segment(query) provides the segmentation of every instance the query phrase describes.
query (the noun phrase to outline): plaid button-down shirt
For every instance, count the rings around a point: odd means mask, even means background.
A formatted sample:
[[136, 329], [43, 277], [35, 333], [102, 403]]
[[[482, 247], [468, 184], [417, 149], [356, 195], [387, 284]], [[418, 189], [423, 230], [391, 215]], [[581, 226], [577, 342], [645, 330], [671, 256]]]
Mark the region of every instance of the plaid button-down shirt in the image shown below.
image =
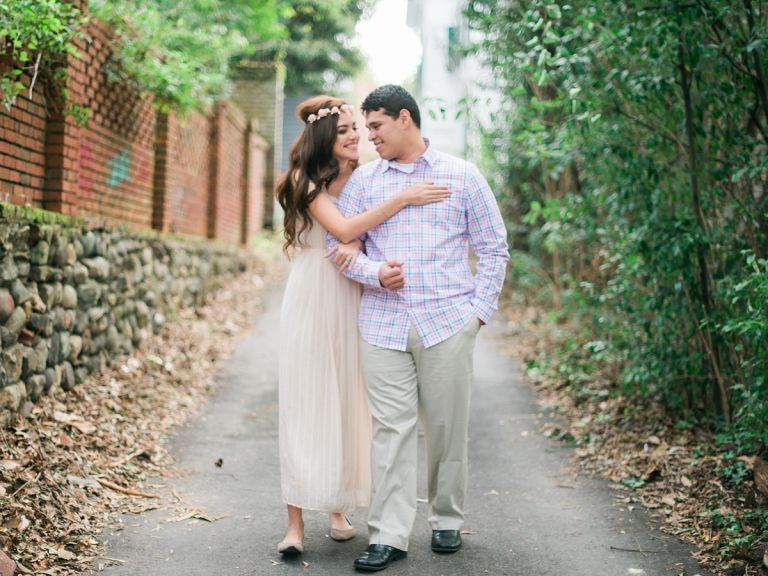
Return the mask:
[[[425, 347], [434, 345], [457, 333], [470, 319], [475, 317], [487, 322], [496, 309], [509, 257], [505, 227], [496, 200], [485, 179], [473, 164], [433, 149], [426, 138], [427, 150], [412, 164], [402, 164], [380, 159], [364, 165], [355, 170], [338, 199], [337, 208], [347, 217], [375, 207], [412, 184], [427, 181], [447, 185], [452, 194], [448, 200], [422, 206], [408, 206], [364, 236], [367, 255], [361, 252], [352, 268], [344, 274], [364, 285], [359, 317], [360, 335], [371, 345], [405, 351], [409, 326], [413, 325]], [[380, 285], [378, 274], [381, 264], [389, 259], [404, 263], [405, 287], [398, 290], [387, 290]], [[468, 246], [473, 248], [477, 260], [476, 277], [471, 273]], [[338, 241], [329, 235], [329, 246]]]

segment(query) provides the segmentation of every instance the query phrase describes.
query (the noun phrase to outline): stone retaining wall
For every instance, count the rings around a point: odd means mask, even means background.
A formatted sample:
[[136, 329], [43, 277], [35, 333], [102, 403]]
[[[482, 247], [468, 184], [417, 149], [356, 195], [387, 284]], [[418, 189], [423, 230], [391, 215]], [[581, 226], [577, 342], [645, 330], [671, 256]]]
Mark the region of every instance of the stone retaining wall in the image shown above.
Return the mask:
[[52, 213], [0, 204], [0, 416], [0, 426], [7, 426], [16, 412], [27, 412], [39, 397], [60, 389], [69, 390], [81, 382], [91, 373], [101, 371], [119, 356], [129, 354], [149, 335], [163, 326], [167, 318], [183, 307], [200, 305], [211, 291], [248, 267], [249, 255], [242, 250], [203, 241], [178, 239], [117, 229], [93, 229], [80, 222]]

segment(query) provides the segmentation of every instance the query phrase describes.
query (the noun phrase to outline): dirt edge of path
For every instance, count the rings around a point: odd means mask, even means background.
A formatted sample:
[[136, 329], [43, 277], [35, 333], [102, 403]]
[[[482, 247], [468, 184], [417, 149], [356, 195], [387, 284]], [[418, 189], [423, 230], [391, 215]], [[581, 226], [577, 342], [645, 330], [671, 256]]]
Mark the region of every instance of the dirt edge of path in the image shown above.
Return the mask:
[[[662, 530], [696, 546], [698, 551], [693, 555], [703, 566], [722, 576], [768, 576], [768, 495], [761, 492], [755, 482], [756, 458], [740, 458], [747, 475], [735, 486], [722, 481], [722, 472], [727, 463], [722, 450], [715, 451], [716, 442], [713, 432], [679, 427], [658, 403], [649, 398], [628, 397], [616, 391], [614, 374], [597, 372], [574, 388], [551, 360], [568, 332], [568, 328], [548, 320], [545, 309], [512, 305], [502, 308], [502, 314], [507, 325], [501, 346], [504, 352], [518, 360], [547, 417], [541, 420], [541, 430], [544, 435], [567, 443], [575, 448], [572, 463], [576, 472], [609, 480], [616, 486], [618, 503], [627, 508], [642, 506], [659, 523]], [[749, 525], [762, 509], [763, 524]], [[739, 524], [738, 534], [734, 533], [734, 522]]]

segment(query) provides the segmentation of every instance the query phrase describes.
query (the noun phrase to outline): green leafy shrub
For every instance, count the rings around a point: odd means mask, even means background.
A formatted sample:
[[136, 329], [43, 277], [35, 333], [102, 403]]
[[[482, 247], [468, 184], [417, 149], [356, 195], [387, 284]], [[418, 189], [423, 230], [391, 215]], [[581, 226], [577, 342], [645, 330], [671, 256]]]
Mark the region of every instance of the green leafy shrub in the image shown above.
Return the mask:
[[94, 16], [108, 24], [117, 35], [110, 71], [112, 79], [132, 86], [141, 93], [151, 94], [161, 109], [171, 108], [182, 111], [197, 108], [203, 109], [230, 91], [231, 62], [236, 57], [254, 50], [257, 44], [283, 36], [286, 32], [278, 24], [275, 0], [257, 0], [246, 3], [235, 0], [196, 0], [192, 1], [166, 0], [137, 1], [133, 0], [89, 0], [89, 9]]
[[[53, 81], [53, 87], [59, 89], [60, 96], [66, 97], [66, 93], [63, 89], [65, 77], [56, 67], [66, 55], [76, 55], [73, 39], [80, 33], [84, 22], [81, 12], [70, 3], [60, 0], [9, 0], [0, 3], [0, 58], [4, 53], [9, 59], [9, 65], [4, 68], [0, 61], [0, 91], [5, 108], [10, 109], [20, 94], [27, 89], [31, 95], [36, 83], [42, 78]], [[32, 77], [27, 88], [21, 78], [25, 72]]]
[[768, 251], [768, 90], [765, 78], [765, 48], [768, 44], [768, 1], [734, 3], [724, 0], [690, 3], [676, 1], [650, 6], [644, 2], [563, 2], [548, 0], [469, 0], [465, 14], [479, 39], [473, 47], [492, 74], [493, 116], [484, 128], [484, 165], [492, 167], [492, 180], [500, 192], [511, 240], [524, 266], [510, 272], [512, 285], [548, 301], [549, 307], [572, 320], [579, 354], [563, 353], [553, 360], [570, 379], [575, 394], [589, 383], [582, 366], [614, 364], [623, 392], [655, 397], [688, 425], [716, 426], [741, 453], [756, 454], [768, 449], [768, 292], [766, 274]]

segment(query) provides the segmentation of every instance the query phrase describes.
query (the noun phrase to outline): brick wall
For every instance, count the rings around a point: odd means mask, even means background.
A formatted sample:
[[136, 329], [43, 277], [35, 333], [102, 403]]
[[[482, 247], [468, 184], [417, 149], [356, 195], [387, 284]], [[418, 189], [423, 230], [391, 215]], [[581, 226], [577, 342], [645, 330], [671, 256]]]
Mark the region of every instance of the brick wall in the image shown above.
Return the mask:
[[163, 231], [207, 237], [209, 204], [211, 137], [212, 124], [210, 118], [198, 112], [191, 112], [181, 119], [174, 114], [162, 114], [158, 116], [156, 136], [155, 191], [155, 205], [154, 228]]
[[83, 104], [91, 111], [88, 126], [81, 129], [79, 145], [79, 194], [77, 203], [79, 214], [121, 222], [135, 228], [152, 228], [154, 146], [156, 111], [150, 98], [143, 98], [127, 85], [117, 85], [108, 78], [107, 67], [110, 56], [109, 44], [111, 40], [109, 31], [100, 22], [92, 22], [87, 33], [89, 40], [84, 47], [75, 76], [83, 87]]
[[[49, 111], [46, 130], [46, 149], [44, 195], [43, 204], [44, 208], [70, 215], [78, 214], [78, 203], [80, 180], [80, 144], [81, 126], [69, 115], [64, 112], [65, 105], [54, 91], [53, 87], [47, 87], [47, 92], [51, 92], [53, 96], [46, 101]], [[66, 105], [82, 106], [85, 98], [83, 83], [86, 63], [69, 54], [61, 65], [67, 70], [65, 86], [67, 97]], [[79, 53], [85, 54], [87, 46], [87, 37], [79, 37], [74, 40], [76, 49]], [[79, 9], [85, 10], [86, 0], [73, 0]]]
[[222, 102], [216, 107], [211, 168], [211, 207], [209, 215], [209, 236], [234, 244], [242, 240], [242, 222], [244, 214], [245, 167], [244, 160], [246, 121], [242, 111], [230, 102]]
[[[83, 127], [63, 112], [61, 102], [48, 96], [53, 90], [39, 78], [31, 101], [23, 95], [9, 112], [0, 106], [0, 199], [19, 205], [27, 204], [105, 224], [118, 223], [134, 229], [154, 229], [198, 236], [210, 236], [232, 244], [246, 241], [254, 231], [261, 228], [266, 206], [271, 206], [274, 149], [270, 143], [254, 134], [244, 114], [233, 101], [217, 106], [209, 116], [194, 111], [181, 120], [172, 114], [159, 114], [150, 98], [143, 97], [125, 83], [115, 84], [110, 78], [112, 36], [105, 24], [91, 20], [82, 38], [75, 40], [79, 58], [68, 57], [62, 64], [68, 71], [65, 87], [68, 95], [67, 105], [75, 104], [89, 109], [89, 123]], [[274, 77], [271, 84], [255, 72], [266, 95], [252, 95], [253, 102], [276, 101]], [[274, 139], [276, 118], [270, 119], [270, 138]], [[73, 0], [83, 10], [86, 0]], [[7, 56], [0, 66], [11, 66]], [[22, 79], [29, 85], [29, 75]]]
[[[16, 105], [10, 112], [0, 105], [0, 200], [20, 205], [28, 204], [35, 207], [42, 207], [43, 195], [43, 180], [45, 168], [45, 152], [46, 106], [42, 83], [36, 82], [31, 99], [27, 97], [32, 78], [26, 73], [21, 80], [27, 88], [22, 96], [17, 99]], [[0, 69], [9, 66], [9, 61], [0, 61]]]

